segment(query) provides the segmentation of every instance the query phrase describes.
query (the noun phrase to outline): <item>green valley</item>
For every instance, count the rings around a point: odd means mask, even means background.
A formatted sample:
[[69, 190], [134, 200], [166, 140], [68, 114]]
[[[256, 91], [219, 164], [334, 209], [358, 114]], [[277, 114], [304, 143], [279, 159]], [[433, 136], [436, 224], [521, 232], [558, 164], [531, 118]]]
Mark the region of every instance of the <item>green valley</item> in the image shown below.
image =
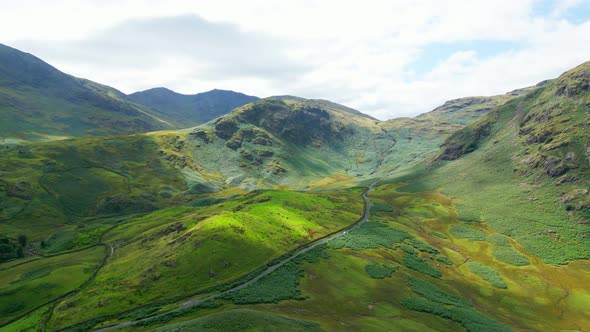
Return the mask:
[[590, 326], [590, 194], [590, 63], [585, 63], [552, 80], [502, 95], [454, 99], [423, 115], [381, 121], [348, 107], [322, 99], [281, 96], [260, 99], [231, 91], [215, 90], [199, 95], [183, 95], [161, 88], [126, 95], [112, 88], [65, 74], [32, 56], [0, 44], [0, 331], [525, 331], [586, 331]]

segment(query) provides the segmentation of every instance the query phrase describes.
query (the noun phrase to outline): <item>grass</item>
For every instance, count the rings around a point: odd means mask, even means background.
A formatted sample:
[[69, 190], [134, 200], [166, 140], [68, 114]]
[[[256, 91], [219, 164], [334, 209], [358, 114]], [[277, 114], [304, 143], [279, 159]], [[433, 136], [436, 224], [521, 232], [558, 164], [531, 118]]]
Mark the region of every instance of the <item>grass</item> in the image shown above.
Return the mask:
[[36, 260], [4, 270], [0, 275], [0, 321], [1, 325], [10, 320], [75, 289], [88, 279], [105, 254], [103, 246], [99, 246], [73, 253]]
[[58, 305], [48, 325], [53, 328], [62, 328], [100, 316], [117, 313], [148, 303], [162, 301], [172, 294], [176, 297], [188, 296], [202, 290], [221, 285], [243, 276], [298, 246], [352, 224], [359, 218], [363, 207], [359, 189], [314, 194], [286, 191], [258, 191], [239, 198], [200, 208], [184, 207], [163, 210], [131, 220], [111, 230], [102, 240], [109, 243], [122, 243], [117, 248], [114, 256], [86, 289]]
[[497, 288], [504, 289], [508, 288], [508, 287], [497, 271], [489, 267], [478, 262], [473, 261], [468, 263], [468, 265], [471, 271], [490, 283], [492, 285]]
[[[258, 123], [257, 118], [237, 129], [243, 144], [239, 151], [222, 148], [227, 142], [210, 133], [211, 145], [189, 137], [186, 133], [162, 133], [103, 139], [85, 139], [6, 148], [0, 161], [0, 231], [15, 239], [25, 228], [33, 241], [43, 241], [45, 252], [58, 252], [94, 243], [101, 239], [116, 246], [115, 254], [90, 287], [58, 304], [48, 327], [58, 329], [90, 319], [121, 319], [111, 315], [135, 309], [123, 315], [150, 315], [198, 291], [219, 291], [222, 285], [261, 267], [282, 253], [356, 221], [362, 208], [358, 190], [312, 193], [279, 190], [259, 191], [225, 200], [220, 198], [262, 187], [300, 186], [310, 182], [335, 188], [334, 180], [370, 174], [377, 167], [383, 172], [410, 167], [439, 145], [418, 119], [394, 121], [378, 126], [357, 127], [343, 140], [327, 139], [338, 134], [332, 121], [328, 130], [303, 138], [296, 144], [285, 139], [298, 127]], [[504, 323], [532, 330], [573, 330], [589, 324], [586, 309], [590, 291], [582, 281], [590, 277], [585, 266], [574, 260], [589, 258], [584, 192], [578, 187], [587, 181], [586, 132], [580, 129], [588, 97], [571, 101], [545, 98], [558, 92], [550, 89], [505, 105], [489, 117], [453, 137], [444, 149], [456, 146], [462, 157], [452, 162], [435, 162], [431, 168], [419, 166], [419, 177], [406, 176], [407, 186], [396, 189], [396, 185], [379, 186], [370, 196], [375, 202], [373, 219], [329, 244], [329, 248], [297, 266], [287, 265], [235, 294], [241, 306], [319, 322], [323, 328], [335, 330], [345, 325], [355, 330], [451, 330], [455, 329], [505, 331]], [[38, 267], [12, 280], [23, 285], [52, 277], [52, 268]], [[273, 145], [261, 149], [245, 138], [246, 129], [255, 125], [267, 126], [260, 130]], [[118, 222], [106, 223], [106, 217], [133, 215], [105, 235], [104, 230]], [[373, 277], [398, 264], [409, 267], [378, 280]], [[201, 309], [170, 317], [171, 321], [206, 314]], [[540, 137], [543, 129], [549, 129], [553, 142], [525, 142]], [[565, 173], [578, 178], [552, 177], [564, 165], [576, 166]], [[5, 312], [22, 310], [23, 304], [13, 303]], [[546, 161], [556, 162], [559, 169], [545, 169]], [[211, 190], [224, 190], [211, 196], [197, 193]], [[558, 268], [543, 263], [538, 257], [548, 263], [569, 265]], [[21, 290], [8, 289], [4, 295], [12, 296]], [[91, 184], [94, 190], [82, 191], [83, 184]], [[446, 196], [434, 191], [421, 191], [438, 187]], [[417, 277], [428, 278], [428, 283], [413, 280]], [[412, 129], [397, 126], [412, 122]], [[346, 174], [336, 178], [324, 178], [334, 174]], [[505, 290], [493, 290], [489, 283]], [[193, 202], [193, 207], [178, 207]]]
[[0, 328], [0, 332], [36, 332], [41, 330], [41, 322], [45, 315], [49, 309], [49, 304], [36, 310], [19, 320], [4, 326]]
[[[471, 150], [470, 139], [462, 140], [458, 134], [453, 141], [472, 151], [451, 162], [439, 161], [430, 166], [419, 169], [412, 175], [404, 175], [403, 180], [418, 191], [439, 188], [458, 202], [459, 217], [468, 220], [480, 220], [488, 224], [491, 229], [515, 240], [528, 252], [551, 264], [563, 264], [578, 259], [586, 259], [590, 256], [588, 231], [584, 225], [585, 198], [576, 194], [588, 186], [588, 161], [578, 156], [584, 156], [583, 146], [588, 144], [588, 133], [584, 130], [586, 121], [579, 111], [579, 105], [586, 104], [590, 96], [586, 92], [569, 96], [557, 94], [557, 83], [553, 82], [528, 96], [515, 99], [494, 111], [484, 121], [489, 131], [486, 135], [477, 137]], [[468, 136], [476, 131], [475, 127], [462, 133]], [[467, 236], [482, 238], [482, 233]], [[563, 159], [569, 154], [572, 161]], [[563, 162], [551, 164], [555, 160]], [[564, 199], [572, 202], [562, 203]], [[569, 169], [563, 168], [564, 162]], [[563, 171], [567, 173], [558, 176]]]
[[[350, 232], [344, 236], [348, 240], [335, 246], [329, 243], [326, 250], [317, 252], [326, 258], [305, 261], [300, 265], [305, 273], [298, 280], [295, 296], [274, 303], [270, 297], [263, 303], [241, 304], [240, 307], [282, 315], [286, 315], [295, 319], [318, 322], [323, 330], [341, 330], [343, 325], [353, 330], [436, 331], [468, 329], [472, 331], [509, 331], [510, 327], [534, 330], [576, 330], [590, 323], [583, 305], [590, 290], [582, 281], [590, 277], [583, 262], [557, 267], [545, 264], [526, 252], [521, 253], [536, 265], [520, 266], [505, 264], [494, 256], [494, 248], [509, 246], [520, 249], [517, 242], [488, 228], [486, 223], [466, 224], [458, 219], [455, 202], [437, 192], [410, 193], [397, 191], [395, 185], [382, 185], [368, 195], [392, 207], [393, 212], [381, 212], [377, 221], [373, 220], [367, 223], [368, 229], [359, 226], [360, 233]], [[470, 271], [470, 264], [460, 264], [467, 261], [477, 261], [496, 271], [509, 287], [502, 290], [496, 289], [487, 281]], [[477, 241], [455, 237], [448, 229], [452, 224], [483, 232], [484, 240]], [[413, 253], [420, 266], [438, 270], [443, 276], [439, 278], [429, 276], [417, 270], [403, 267], [408, 255], [404, 248]], [[402, 267], [387, 277], [375, 280], [367, 271], [367, 265]], [[394, 243], [388, 235], [388, 229], [396, 230], [395, 234], [403, 234], [404, 239]], [[176, 319], [185, 320], [202, 317], [205, 313], [196, 313]], [[234, 303], [215, 309], [221, 311], [232, 310]], [[372, 241], [360, 243], [354, 237], [359, 235]], [[571, 295], [564, 299], [565, 289], [569, 290]], [[425, 251], [418, 251], [411, 243], [418, 247], [424, 247]], [[446, 234], [444, 239], [433, 233]], [[560, 307], [565, 311], [560, 319]], [[429, 246], [437, 251], [428, 250]]]
[[[173, 162], [163, 159], [159, 151], [165, 152], [164, 144], [151, 136], [122, 136], [110, 138], [82, 138], [57, 142], [40, 143], [20, 146], [3, 147], [3, 152], [0, 158], [0, 202], [6, 197], [11, 208], [3, 209], [0, 203], [1, 232], [15, 238], [21, 234], [27, 235], [31, 243], [37, 245], [46, 240], [47, 249], [50, 253], [82, 247], [95, 241], [100, 232], [92, 234], [101, 218], [147, 212], [159, 208], [179, 203], [181, 192], [186, 188], [183, 177], [175, 171]], [[158, 194], [164, 188], [172, 188], [176, 194], [165, 198]], [[16, 197], [8, 189], [16, 187], [20, 188]]]
[[[214, 309], [224, 305], [220, 302], [215, 300], [209, 300], [188, 308], [170, 312], [141, 320], [133, 324], [134, 327], [139, 327], [152, 326], [158, 324], [164, 324], [169, 322], [176, 318], [199, 311], [207, 309]], [[149, 315], [154, 312], [149, 311], [141, 310], [133, 313], [135, 314], [130, 316], [127, 318], [134, 319], [140, 319], [144, 317], [140, 315]], [[83, 326], [78, 326], [78, 329], [85, 330], [87, 326], [81, 325]], [[92, 325], [89, 325], [88, 328], [92, 328]]]
[[173, 324], [160, 328], [154, 330], [154, 332], [161, 332], [202, 331], [221, 331], [226, 332], [234, 331], [238, 332], [245, 331], [311, 331], [321, 331], [320, 327], [315, 323], [292, 319], [275, 314], [243, 309], [236, 309], [225, 312], [216, 313], [200, 318], [186, 322]]

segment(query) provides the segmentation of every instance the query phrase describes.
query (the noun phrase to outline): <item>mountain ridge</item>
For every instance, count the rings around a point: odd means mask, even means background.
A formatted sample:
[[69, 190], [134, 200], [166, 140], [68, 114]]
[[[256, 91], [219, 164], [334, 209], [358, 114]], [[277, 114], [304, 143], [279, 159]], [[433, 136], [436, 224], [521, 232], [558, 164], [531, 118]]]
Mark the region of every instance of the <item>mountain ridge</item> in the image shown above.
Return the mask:
[[[185, 331], [197, 329], [241, 330], [278, 323], [287, 330], [370, 330], [502, 332], [517, 330], [552, 331], [581, 330], [590, 325], [589, 307], [590, 212], [590, 63], [585, 63], [552, 80], [500, 96], [458, 98], [420, 116], [382, 121], [330, 101], [281, 96], [255, 100], [196, 126], [177, 130], [173, 124], [161, 130], [133, 134], [72, 137], [68, 139], [0, 146], [0, 331], [89, 331], [114, 327], [142, 331]], [[76, 91], [40, 90], [25, 80], [20, 91], [71, 97], [70, 103], [103, 101], [111, 112], [130, 110], [167, 121], [163, 113], [129, 100], [120, 91], [89, 81], [67, 77], [48, 69], [48, 74], [72, 83]], [[158, 87], [152, 93], [178, 97], [173, 91]], [[0, 110], [12, 101], [5, 97]]]
[[177, 127], [185, 128], [201, 124], [227, 113], [235, 108], [259, 99], [260, 98], [229, 90], [214, 89], [209, 91], [194, 94], [181, 94], [164, 87], [159, 87], [128, 94], [127, 98], [146, 106], [165, 117], [170, 121], [176, 124]]
[[[212, 117], [201, 119], [199, 114], [186, 114], [180, 117], [173, 113], [162, 112], [136, 102], [120, 91], [112, 87], [64, 73], [35, 56], [0, 43], [0, 143], [15, 143], [28, 141], [62, 139], [66, 137], [89, 135], [101, 136], [133, 134], [168, 129], [177, 129], [189, 127], [205, 122]], [[213, 90], [196, 96], [214, 97], [212, 101], [202, 98], [201, 109], [216, 116], [226, 113], [235, 107], [240, 106], [257, 98], [229, 91]]]

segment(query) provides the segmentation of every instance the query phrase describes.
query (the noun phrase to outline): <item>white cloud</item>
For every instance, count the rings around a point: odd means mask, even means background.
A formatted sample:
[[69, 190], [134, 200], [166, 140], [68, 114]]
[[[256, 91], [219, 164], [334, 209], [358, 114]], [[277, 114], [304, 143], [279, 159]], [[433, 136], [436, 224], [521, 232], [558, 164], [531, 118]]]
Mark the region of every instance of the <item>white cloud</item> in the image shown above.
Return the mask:
[[[292, 94], [313, 98], [323, 98], [343, 103], [380, 118], [413, 115], [430, 110], [450, 98], [501, 93], [559, 75], [563, 71], [588, 59], [590, 54], [590, 19], [576, 25], [565, 20], [562, 16], [581, 2], [569, 0], [556, 1], [543, 16], [533, 17], [533, 8], [539, 4], [537, 0], [490, 0], [344, 1], [326, 0], [274, 1], [157, 1], [153, 0], [61, 1], [22, 0], [18, 2], [0, 0], [0, 41], [33, 53], [67, 72], [113, 86], [127, 92], [158, 86], [165, 86], [183, 93], [194, 93], [214, 88], [231, 89], [257, 95]], [[434, 43], [460, 43], [467, 41], [507, 41], [517, 46], [489, 56], [470, 49], [460, 49], [442, 59], [425, 74], [418, 75], [413, 65], [423, 50]]]

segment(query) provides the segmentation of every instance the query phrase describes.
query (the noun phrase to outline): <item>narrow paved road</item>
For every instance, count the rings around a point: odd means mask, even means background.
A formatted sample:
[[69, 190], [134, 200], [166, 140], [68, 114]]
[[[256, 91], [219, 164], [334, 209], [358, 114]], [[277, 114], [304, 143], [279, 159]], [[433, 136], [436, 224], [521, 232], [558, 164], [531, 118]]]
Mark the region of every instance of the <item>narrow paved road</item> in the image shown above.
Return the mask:
[[358, 221], [347, 228], [346, 230], [336, 233], [314, 243], [294, 253], [290, 256], [265, 270], [252, 279], [228, 290], [199, 299], [188, 301], [182, 304], [175, 309], [162, 314], [134, 321], [125, 322], [115, 325], [97, 330], [94, 332], [99, 332], [112, 330], [130, 326], [143, 321], [159, 317], [171, 313], [175, 312], [198, 305], [209, 300], [221, 297], [227, 294], [244, 288], [254, 283], [260, 279], [268, 275], [280, 267], [297, 257], [307, 252], [332, 240], [340, 237], [344, 235], [349, 231], [362, 225], [369, 219], [372, 202], [368, 199], [367, 194], [371, 192], [378, 181], [374, 181], [361, 195], [364, 201], [365, 205], [364, 211], [362, 217]]

